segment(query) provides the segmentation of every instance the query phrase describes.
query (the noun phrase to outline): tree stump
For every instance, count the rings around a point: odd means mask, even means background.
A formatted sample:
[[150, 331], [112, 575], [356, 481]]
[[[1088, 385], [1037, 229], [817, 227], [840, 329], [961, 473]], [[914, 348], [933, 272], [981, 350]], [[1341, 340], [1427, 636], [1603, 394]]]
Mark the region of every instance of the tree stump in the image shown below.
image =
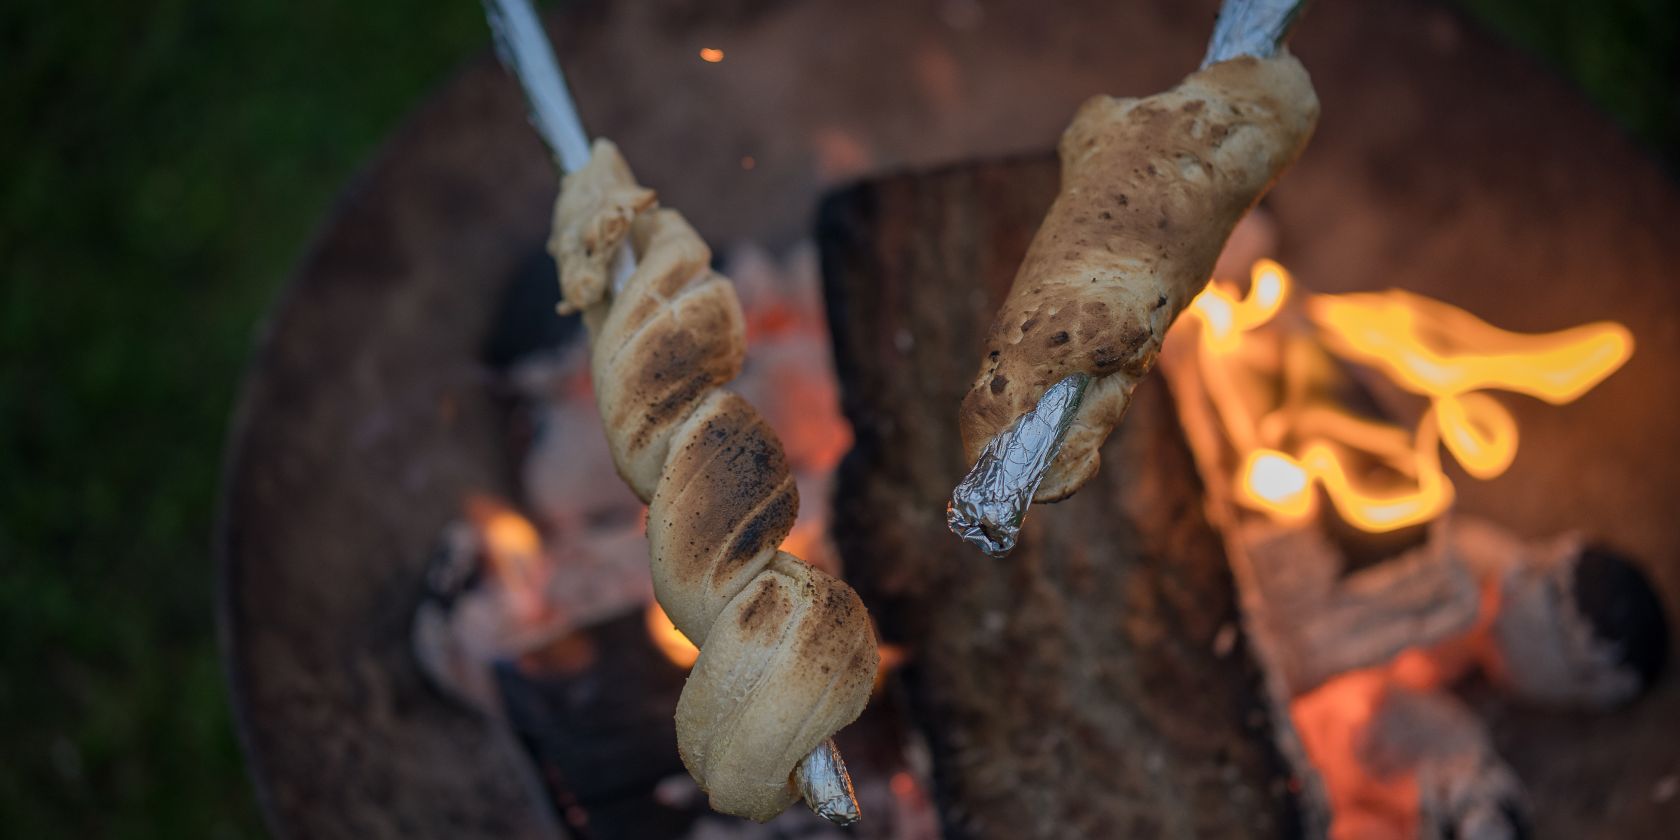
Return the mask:
[[945, 502], [965, 469], [956, 423], [957, 406], [974, 374], [985, 330], [1058, 186], [1058, 164], [1049, 157], [957, 167], [866, 182], [830, 197], [821, 208], [818, 237], [844, 408], [857, 442], [840, 469], [833, 530], [849, 576], [881, 623], [883, 637], [912, 651], [902, 675], [916, 723], [929, 739], [944, 830], [949, 837], [1291, 837], [1314, 820], [1273, 737], [1280, 722], [1267, 700], [1262, 673], [1243, 638], [1234, 585], [1218, 538], [1204, 517], [1200, 484], [1162, 382], [1153, 376], [1140, 386], [1126, 422], [1104, 449], [1102, 472], [1078, 494], [1061, 504], [1035, 506], [1013, 555], [996, 561], [963, 544], [945, 528]]

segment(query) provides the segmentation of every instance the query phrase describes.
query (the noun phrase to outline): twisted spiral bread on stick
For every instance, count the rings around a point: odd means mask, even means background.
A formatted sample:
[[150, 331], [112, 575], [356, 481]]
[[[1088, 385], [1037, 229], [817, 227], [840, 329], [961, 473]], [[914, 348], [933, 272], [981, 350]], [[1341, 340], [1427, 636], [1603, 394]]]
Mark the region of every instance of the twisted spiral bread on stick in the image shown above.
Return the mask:
[[[798, 797], [789, 778], [800, 758], [858, 716], [867, 701], [877, 665], [877, 644], [860, 598], [845, 584], [777, 549], [794, 524], [798, 505], [797, 488], [777, 437], [748, 402], [721, 387], [738, 374], [745, 353], [743, 317], [731, 283], [708, 268], [711, 252], [679, 213], [652, 209], [653, 194], [637, 185], [614, 145], [597, 139], [589, 164], [564, 178], [551, 245], [562, 268], [563, 311], [582, 311], [588, 328], [597, 401], [618, 472], [649, 506], [648, 525], [655, 595], [676, 626], [701, 649], [676, 711], [677, 742], [685, 765], [718, 810], [762, 821], [782, 811]], [[638, 258], [637, 270], [614, 296], [606, 280], [614, 254], [627, 235]]]
[[1139, 100], [1097, 96], [1084, 104], [1061, 139], [1062, 185], [989, 332], [981, 370], [960, 408], [959, 422], [968, 462], [974, 464], [989, 441], [1030, 409], [1051, 385], [1076, 372], [1093, 378], [1059, 452], [1035, 494], [1035, 501], [1055, 501], [1072, 494], [1098, 469], [1100, 446], [1121, 419], [1135, 385], [1150, 368], [1170, 324], [1204, 286], [1230, 230], [1304, 148], [1318, 117], [1318, 102], [1303, 66], [1286, 52], [1271, 58], [1242, 57], [1214, 64], [1188, 77], [1172, 90]]

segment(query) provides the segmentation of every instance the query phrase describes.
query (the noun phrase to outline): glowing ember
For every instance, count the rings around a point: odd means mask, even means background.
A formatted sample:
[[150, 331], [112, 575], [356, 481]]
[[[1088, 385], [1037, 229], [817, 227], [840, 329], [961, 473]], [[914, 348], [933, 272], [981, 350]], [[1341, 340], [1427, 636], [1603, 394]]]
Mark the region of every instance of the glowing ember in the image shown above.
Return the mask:
[[466, 504], [467, 513], [481, 539], [492, 575], [506, 592], [513, 614], [518, 621], [529, 624], [541, 620], [548, 612], [546, 592], [552, 571], [544, 556], [541, 539], [533, 524], [506, 503], [488, 496], [476, 495], [469, 498]]
[[[692, 668], [699, 655], [699, 650], [681, 631], [677, 629], [657, 602], [651, 602], [645, 611], [645, 621], [649, 635], [663, 655], [674, 664], [685, 669]], [[909, 658], [903, 648], [889, 644], [882, 644], [879, 649], [879, 663], [873, 689], [878, 691], [884, 683], [886, 676], [903, 664]]]
[[682, 668], [691, 668], [698, 658], [699, 650], [682, 632], [677, 629], [657, 602], [649, 603], [645, 616], [649, 634], [661, 652], [672, 662]]
[[1398, 691], [1428, 697], [1471, 671], [1486, 642], [1486, 627], [1496, 607], [1486, 599], [1476, 629], [1429, 648], [1409, 648], [1385, 665], [1343, 673], [1290, 702], [1290, 716], [1312, 763], [1320, 772], [1330, 800], [1332, 820], [1329, 835], [1332, 840], [1398, 840], [1417, 836], [1421, 801], [1416, 767], [1381, 761], [1382, 747], [1376, 743], [1374, 721], [1384, 710], [1384, 700]]
[[[1504, 331], [1445, 303], [1402, 291], [1337, 295], [1305, 295], [1304, 308], [1313, 328], [1310, 338], [1266, 329], [1283, 309], [1293, 283], [1285, 268], [1267, 259], [1252, 266], [1249, 292], [1240, 296], [1232, 285], [1214, 280], [1188, 309], [1197, 330], [1197, 362], [1208, 397], [1241, 464], [1234, 485], [1237, 502], [1285, 522], [1314, 515], [1320, 488], [1343, 520], [1369, 532], [1384, 532], [1428, 522], [1450, 506], [1455, 493], [1440, 464], [1441, 446], [1472, 476], [1487, 480], [1502, 474], [1515, 457], [1519, 436], [1513, 416], [1484, 390], [1501, 390], [1533, 396], [1556, 405], [1574, 400], [1619, 368], [1632, 353], [1632, 336], [1621, 324], [1601, 322], [1541, 335]], [[1309, 387], [1332, 378], [1319, 372], [1325, 352], [1380, 371], [1401, 388], [1428, 398], [1429, 406], [1413, 431], [1357, 414], [1330, 398], [1331, 387]], [[1278, 376], [1292, 364], [1303, 370], [1308, 387], [1286, 383], [1280, 406], [1260, 414], [1254, 407], [1254, 381]]]
[[894, 644], [886, 643], [881, 643], [878, 648], [878, 667], [872, 690], [878, 692], [883, 686], [888, 675], [908, 661], [910, 655], [904, 648]]
[[820, 518], [799, 521], [779, 546], [779, 550], [811, 562], [810, 558], [826, 556], [828, 549], [826, 545], [825, 524]]
[[1420, 821], [1424, 816], [1456, 818], [1453, 813], [1438, 813], [1444, 804], [1452, 812], [1477, 799], [1497, 798], [1515, 791], [1516, 781], [1498, 758], [1474, 713], [1442, 688], [1473, 669], [1477, 650], [1485, 641], [1485, 620], [1479, 629], [1430, 649], [1411, 648], [1386, 665], [1343, 673], [1290, 702], [1290, 715], [1310, 760], [1319, 771], [1331, 804], [1330, 840], [1400, 840], [1421, 836], [1438, 836], [1439, 826], [1420, 834]]
[[703, 48], [699, 50], [699, 57], [704, 61], [708, 63], [721, 63], [724, 59], [724, 50], [713, 48]]
[[1420, 797], [1416, 777], [1412, 772], [1381, 773], [1367, 758], [1366, 736], [1390, 685], [1381, 668], [1346, 673], [1291, 702], [1291, 716], [1309, 758], [1322, 775], [1330, 801], [1332, 817], [1329, 835], [1333, 840], [1365, 840], [1416, 837]]

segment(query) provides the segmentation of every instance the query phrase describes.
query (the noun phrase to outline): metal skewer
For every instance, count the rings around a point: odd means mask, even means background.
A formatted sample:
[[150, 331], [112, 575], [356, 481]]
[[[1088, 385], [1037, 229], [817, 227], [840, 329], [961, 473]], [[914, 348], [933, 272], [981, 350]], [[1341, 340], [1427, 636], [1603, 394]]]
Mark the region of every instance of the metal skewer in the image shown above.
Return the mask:
[[1262, 58], [1272, 57], [1284, 44], [1298, 19], [1310, 0], [1223, 0], [1201, 67], [1205, 68], [1219, 62], [1246, 55]]
[[[990, 440], [971, 469], [954, 490], [947, 511], [948, 525], [955, 534], [990, 556], [1001, 557], [1012, 551], [1035, 493], [1056, 458], [1078, 412], [1091, 377], [1077, 372], [1052, 385], [1031, 410]], [[1281, 48], [1308, 0], [1224, 0], [1201, 68], [1243, 55], [1270, 58]]]
[[[518, 79], [529, 103], [531, 122], [553, 153], [561, 172], [572, 172], [588, 164], [591, 146], [560, 68], [539, 19], [528, 0], [482, 0], [501, 63]], [[828, 739], [808, 753], [797, 765], [790, 781], [814, 813], [840, 826], [851, 826], [862, 817], [847, 768], [832, 739]], [[629, 247], [620, 247], [613, 265], [612, 285], [615, 296], [635, 269], [635, 258]]]

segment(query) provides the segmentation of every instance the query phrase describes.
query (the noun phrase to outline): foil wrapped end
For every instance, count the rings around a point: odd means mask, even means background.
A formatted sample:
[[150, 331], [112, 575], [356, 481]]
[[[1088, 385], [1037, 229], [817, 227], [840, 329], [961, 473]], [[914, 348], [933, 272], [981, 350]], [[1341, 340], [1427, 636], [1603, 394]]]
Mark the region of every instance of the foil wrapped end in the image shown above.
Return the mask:
[[947, 511], [947, 522], [953, 533], [990, 556], [1003, 557], [1013, 549], [1032, 498], [1055, 459], [1078, 410], [1091, 379], [1086, 374], [1073, 374], [1053, 384], [1030, 410], [989, 442], [974, 465], [954, 490]]
[[861, 812], [849, 774], [833, 740], [828, 739], [807, 754], [795, 769], [795, 782], [800, 793], [813, 812], [838, 826], [845, 827], [855, 824], [861, 819]]
[[947, 508], [947, 520], [950, 530], [964, 541], [991, 557], [1003, 557], [1013, 550], [1017, 540], [1026, 505], [1018, 506], [1006, 500], [976, 500], [973, 493], [965, 494], [959, 486]]

